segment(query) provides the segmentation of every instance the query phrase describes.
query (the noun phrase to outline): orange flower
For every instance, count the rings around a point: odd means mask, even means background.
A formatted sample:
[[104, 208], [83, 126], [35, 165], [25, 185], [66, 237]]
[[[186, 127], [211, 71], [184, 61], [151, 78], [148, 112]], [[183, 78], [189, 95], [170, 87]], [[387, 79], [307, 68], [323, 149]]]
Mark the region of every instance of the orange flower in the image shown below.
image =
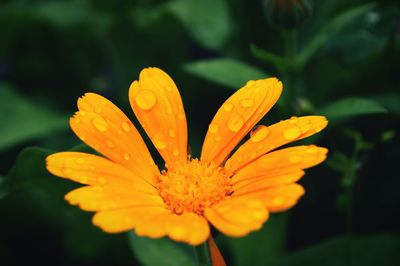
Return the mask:
[[261, 228], [271, 212], [283, 211], [293, 206], [304, 193], [303, 187], [296, 183], [304, 174], [303, 169], [319, 164], [326, 158], [327, 149], [311, 145], [291, 147], [278, 150], [276, 148], [296, 140], [302, 139], [320, 131], [327, 125], [327, 120], [320, 116], [293, 117], [270, 126], [258, 125], [250, 134], [250, 138], [235, 151], [236, 146], [277, 101], [282, 91], [282, 83], [275, 78], [250, 81], [227, 100], [217, 112], [209, 127], [202, 149], [200, 159], [191, 158], [187, 150], [187, 127], [185, 114], [180, 95], [174, 82], [166, 73], [157, 68], [148, 68], [141, 71], [139, 81], [133, 81], [129, 91], [130, 102], [136, 116], [165, 162], [165, 170], [159, 171], [138, 131], [124, 113], [112, 103], [98, 94], [88, 93], [78, 100], [78, 111], [70, 120], [71, 127], [79, 138], [104, 156], [75, 152], [62, 152], [51, 155], [47, 158], [47, 168], [51, 173], [86, 185], [68, 193], [65, 197], [70, 204], [77, 205], [83, 210], [96, 212], [92, 222], [110, 234], [135, 229], [137, 235], [155, 238], [166, 236], [195, 246], [202, 243], [210, 237], [209, 223], [228, 236], [239, 237]]

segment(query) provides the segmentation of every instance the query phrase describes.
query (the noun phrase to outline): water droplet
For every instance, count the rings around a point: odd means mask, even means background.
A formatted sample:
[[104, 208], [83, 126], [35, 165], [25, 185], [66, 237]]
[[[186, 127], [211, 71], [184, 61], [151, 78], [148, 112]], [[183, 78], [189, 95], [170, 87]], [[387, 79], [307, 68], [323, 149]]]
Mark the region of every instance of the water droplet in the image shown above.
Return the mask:
[[301, 135], [301, 131], [298, 126], [293, 126], [288, 128], [284, 131], [283, 136], [286, 140], [293, 140], [300, 136]]
[[98, 180], [98, 182], [102, 185], [106, 184], [107, 182], [107, 181], [104, 177], [100, 177]]
[[210, 133], [213, 133], [214, 134], [218, 132], [219, 128], [220, 127], [216, 124], [212, 123], [209, 125], [209, 129]]
[[215, 137], [215, 141], [219, 142], [220, 140], [221, 142], [221, 135], [220, 137], [219, 135]]
[[130, 124], [126, 121], [125, 121], [121, 123], [121, 127], [124, 131], [129, 132], [131, 129]]
[[121, 130], [117, 130], [117, 134], [120, 135], [122, 135], [123, 132]]
[[253, 106], [254, 102], [254, 100], [249, 98], [247, 98], [242, 100], [241, 99], [240, 104], [244, 107], [249, 107]]
[[224, 110], [228, 112], [232, 110], [234, 106], [232, 103], [228, 102], [226, 102], [223, 106]]
[[99, 116], [98, 116], [96, 117], [92, 120], [92, 122], [93, 126], [98, 130], [102, 132], [103, 132], [107, 131], [108, 127], [108, 125], [104, 118], [103, 118]]
[[172, 110], [169, 106], [166, 110], [167, 115], [168, 114], [172, 114]]
[[172, 88], [170, 86], [166, 86], [166, 90], [168, 91], [172, 91]]
[[176, 135], [174, 130], [172, 129], [170, 129], [168, 133], [169, 136], [173, 138], [174, 136], [175, 138], [175, 134]]
[[87, 114], [86, 113], [85, 111], [79, 111], [78, 114], [83, 117]]
[[292, 163], [298, 163], [302, 161], [302, 157], [298, 155], [294, 155], [289, 157], [289, 161]]
[[294, 116], [290, 118], [289, 121], [290, 124], [296, 124], [298, 122], [298, 118]]
[[76, 163], [81, 164], [85, 163], [85, 159], [81, 158], [77, 158], [76, 161]]
[[249, 80], [246, 84], [246, 86], [250, 87], [254, 85], [255, 85], [256, 82], [253, 80]]
[[130, 156], [131, 157], [129, 153], [127, 151], [125, 154], [124, 152], [123, 158], [125, 158], [123, 159], [127, 161], [130, 160]]
[[156, 95], [152, 91], [148, 90], [140, 90], [135, 97], [135, 100], [137, 104], [141, 109], [145, 110], [149, 110], [155, 106], [157, 99]]
[[112, 148], [116, 147], [115, 146], [115, 144], [111, 141], [107, 141], [106, 143], [107, 147]]
[[68, 175], [72, 173], [72, 170], [68, 168], [65, 168], [61, 171], [66, 175]]
[[185, 118], [185, 117], [184, 113], [179, 113], [178, 115], [178, 119], [182, 119], [181, 120]]
[[79, 181], [81, 183], [87, 183], [89, 178], [85, 175], [81, 175], [83, 176], [80, 176]]
[[267, 137], [269, 135], [270, 131], [268, 127], [263, 125], [258, 125], [260, 126], [256, 126], [250, 133], [250, 137], [251, 141], [255, 142], [256, 143], [261, 141]]
[[231, 131], [236, 132], [237, 132], [242, 128], [244, 124], [244, 120], [243, 119], [239, 114], [236, 113], [232, 115], [228, 122], [228, 127]]
[[165, 141], [163, 136], [159, 133], [157, 133], [152, 139], [153, 143], [157, 149], [163, 149], [167, 146], [166, 141]]
[[95, 170], [95, 166], [91, 165], [89, 167], [90, 170]]
[[278, 206], [276, 205], [282, 205], [285, 201], [283, 197], [275, 197], [272, 201], [272, 205]]
[[179, 151], [176, 147], [173, 151], [173, 155], [176, 156], [180, 155], [179, 154]]
[[308, 123], [300, 126], [301, 132], [303, 134], [307, 132], [311, 129], [311, 125]]
[[94, 110], [96, 114], [97, 112], [98, 114], [101, 113], [102, 110], [100, 106], [96, 106]]
[[74, 120], [76, 124], [79, 124], [80, 123], [80, 119], [77, 117], [76, 116]]
[[310, 154], [314, 154], [317, 153], [318, 149], [316, 146], [312, 145], [311, 146], [310, 145], [306, 151], [306, 153]]

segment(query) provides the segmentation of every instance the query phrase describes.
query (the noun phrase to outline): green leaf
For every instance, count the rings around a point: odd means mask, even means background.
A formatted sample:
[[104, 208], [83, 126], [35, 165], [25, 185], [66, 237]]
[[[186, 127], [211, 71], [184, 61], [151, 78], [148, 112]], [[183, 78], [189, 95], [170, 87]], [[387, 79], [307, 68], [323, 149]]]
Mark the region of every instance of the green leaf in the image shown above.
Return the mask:
[[68, 125], [68, 121], [67, 117], [56, 113], [48, 109], [44, 106], [27, 99], [18, 94], [10, 88], [4, 85], [0, 85], [0, 98], [3, 102], [0, 106], [0, 122], [2, 126], [0, 133], [0, 151], [14, 145], [38, 138], [43, 137], [56, 131], [67, 129]]
[[335, 34], [343, 29], [357, 18], [365, 13], [369, 10], [375, 7], [375, 3], [368, 3], [366, 4], [358, 5], [341, 13], [334, 18], [312, 39], [308, 42], [306, 47], [300, 52], [296, 61], [299, 67], [303, 67], [312, 57], [315, 53], [325, 46], [326, 46], [333, 36]]
[[254, 44], [250, 44], [250, 50], [251, 52], [256, 58], [272, 64], [281, 71], [286, 67], [288, 63], [285, 58], [282, 57], [273, 53], [260, 48]]
[[266, 77], [271, 76], [256, 67], [235, 59], [225, 58], [219, 59], [213, 59], [203, 60], [195, 62], [189, 63], [184, 66], [186, 71], [194, 75], [205, 79], [228, 87], [234, 89], [238, 89], [250, 80], [266, 78]]
[[240, 238], [229, 239], [228, 245], [231, 247], [233, 256], [236, 263], [235, 265], [243, 266], [250, 265], [256, 266], [273, 265], [282, 257], [285, 247], [285, 243], [287, 220], [287, 214], [273, 214], [261, 230], [244, 237]]
[[129, 241], [131, 248], [139, 261], [145, 266], [188, 266], [195, 265], [192, 259], [184, 250], [180, 249], [178, 245], [166, 238], [158, 239], [152, 239], [144, 237], [140, 237], [136, 235], [133, 231], [128, 233]]
[[400, 261], [400, 254], [397, 249], [400, 245], [400, 237], [389, 235], [374, 235], [376, 236], [356, 237], [348, 237], [344, 236], [336, 237], [326, 241], [293, 253], [285, 257], [281, 265], [300, 266], [307, 266], [311, 265], [328, 266], [346, 265], [361, 266], [377, 266], [375, 265], [385, 266], [396, 265], [396, 263]]
[[322, 108], [317, 112], [324, 115], [328, 117], [328, 119], [340, 119], [363, 115], [379, 113], [386, 113], [387, 111], [383, 106], [376, 102], [372, 100], [363, 98], [352, 97], [350, 98], [346, 98], [333, 102]]
[[174, 0], [167, 4], [167, 9], [178, 18], [192, 36], [199, 43], [208, 48], [214, 49], [221, 48], [227, 41], [230, 36], [233, 23], [228, 12], [228, 6], [225, 0]]

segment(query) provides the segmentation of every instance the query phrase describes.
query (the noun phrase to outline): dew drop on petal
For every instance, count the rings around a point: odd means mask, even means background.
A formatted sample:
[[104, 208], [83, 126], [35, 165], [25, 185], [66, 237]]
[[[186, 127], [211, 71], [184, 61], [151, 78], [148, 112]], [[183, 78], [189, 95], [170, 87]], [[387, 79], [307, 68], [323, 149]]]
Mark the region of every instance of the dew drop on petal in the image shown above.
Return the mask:
[[99, 116], [97, 117], [95, 117], [92, 121], [93, 126], [98, 130], [102, 132], [103, 132], [107, 131], [108, 127], [108, 125], [104, 118], [103, 118]]
[[294, 155], [289, 157], [289, 161], [292, 163], [298, 163], [302, 161], [302, 157], [298, 155]]
[[221, 141], [221, 136], [217, 135], [215, 138], [215, 142], [216, 140], [217, 142]]
[[311, 147], [310, 145], [306, 151], [306, 153], [310, 154], [314, 154], [317, 153], [318, 149], [315, 145], [311, 145]]
[[253, 129], [250, 133], [250, 139], [251, 141], [256, 143], [261, 141], [265, 139], [270, 133], [270, 131], [268, 127], [263, 125], [259, 125], [254, 128]]
[[169, 106], [166, 110], [167, 115], [168, 114], [172, 114], [172, 110]]
[[213, 133], [214, 134], [218, 132], [219, 128], [220, 127], [216, 124], [212, 123], [209, 125], [209, 129], [210, 133]]
[[246, 84], [247, 87], [249, 87], [253, 86], [256, 82], [253, 80], [249, 80]]
[[186, 118], [185, 117], [184, 113], [178, 113], [178, 119], [182, 120], [182, 119]]
[[68, 175], [72, 173], [72, 170], [68, 168], [64, 168], [63, 170], [62, 168], [62, 172], [66, 175]]
[[106, 143], [107, 147], [112, 148], [116, 147], [115, 146], [115, 144], [111, 141], [107, 141]]
[[168, 132], [168, 134], [171, 138], [175, 137], [176, 134], [174, 130], [172, 129], [171, 128]]
[[129, 159], [130, 161], [130, 157], [131, 157], [129, 153], [127, 152], [125, 152], [123, 156], [124, 160], [128, 161]]
[[96, 114], [97, 112], [98, 114], [101, 113], [102, 110], [100, 106], [96, 106], [94, 110]]
[[76, 163], [81, 164], [85, 163], [85, 160], [82, 158], [77, 158], [76, 161]]
[[147, 90], [141, 90], [134, 96], [135, 101], [140, 108], [144, 110], [149, 110], [154, 107], [157, 101], [157, 98], [153, 91]]
[[292, 116], [289, 120], [289, 123], [292, 124], [296, 124], [298, 122], [298, 118], [296, 116]]
[[102, 185], [106, 184], [107, 182], [107, 181], [104, 177], [100, 177], [98, 180], [98, 182]]
[[173, 155], [176, 156], [180, 155], [179, 154], [179, 151], [176, 147], [173, 151]]
[[249, 98], [247, 98], [242, 100], [241, 99], [240, 104], [244, 107], [249, 107], [253, 106], [254, 102], [254, 100]]
[[223, 106], [224, 110], [228, 112], [232, 110], [234, 106], [232, 103], [228, 102], [226, 102]]
[[237, 132], [242, 128], [244, 124], [244, 120], [243, 119], [239, 114], [235, 113], [230, 118], [228, 122], [228, 127], [231, 131], [236, 132]]
[[166, 90], [168, 91], [172, 91], [172, 88], [170, 86], [166, 86]]
[[124, 131], [129, 132], [131, 129], [130, 124], [127, 122], [125, 121], [121, 123], [121, 127]]
[[163, 135], [159, 134], [161, 133], [156, 133], [158, 134], [154, 135], [152, 139], [153, 143], [157, 149], [162, 149], [166, 148], [167, 144], [165, 140], [164, 139]]
[[81, 177], [80, 175], [79, 182], [82, 183], [87, 183], [88, 181], [88, 177], [86, 175], [82, 175]]
[[301, 131], [299, 127], [295, 126], [292, 126], [288, 128], [283, 132], [283, 137], [287, 140], [293, 140], [300, 136], [301, 135]]

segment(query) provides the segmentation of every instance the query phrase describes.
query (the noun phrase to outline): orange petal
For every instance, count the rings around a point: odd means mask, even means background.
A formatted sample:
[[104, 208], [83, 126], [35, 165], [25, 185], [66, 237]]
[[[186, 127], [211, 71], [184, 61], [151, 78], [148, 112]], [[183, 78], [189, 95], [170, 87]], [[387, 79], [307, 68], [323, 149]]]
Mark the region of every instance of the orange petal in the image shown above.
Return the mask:
[[65, 178], [84, 184], [104, 187], [107, 186], [118, 189], [119, 188], [130, 189], [132, 192], [137, 191], [152, 194], [159, 194], [156, 188], [127, 169], [117, 164], [99, 156], [77, 152], [61, 152], [50, 155], [46, 159], [48, 171], [57, 176]]
[[93, 217], [93, 224], [99, 227], [104, 231], [108, 233], [117, 233], [126, 231], [134, 229], [137, 225], [141, 223], [150, 217], [160, 215], [171, 212], [164, 208], [160, 207], [138, 206], [134, 207], [103, 211], [96, 213]]
[[177, 215], [173, 213], [168, 213], [166, 214], [162, 214], [158, 216], [153, 216], [143, 222], [136, 227], [136, 234], [140, 236], [145, 236], [153, 238], [159, 238], [165, 236], [167, 236], [176, 241], [184, 242], [193, 245], [197, 245], [206, 241], [210, 234], [209, 226], [207, 222], [203, 217], [193, 213], [185, 213], [181, 215]]
[[254, 178], [264, 176], [272, 176], [290, 172], [294, 170], [300, 170], [314, 166], [320, 163], [326, 159], [326, 155], [328, 151], [326, 148], [318, 147], [314, 145], [305, 145], [303, 146], [297, 146], [283, 149], [272, 152], [265, 155], [252, 162], [241, 169], [232, 177], [232, 181], [235, 183], [241, 180]]
[[239, 147], [237, 151], [227, 160], [225, 166], [230, 172], [234, 172], [254, 160], [268, 152], [281, 146], [294, 141], [305, 138], [319, 132], [326, 127], [328, 122], [324, 116], [305, 116], [303, 117], [293, 117], [290, 119], [279, 122], [268, 127], [262, 126], [257, 127], [249, 140]]
[[245, 86], [240, 89], [227, 100], [218, 111], [210, 124], [202, 149], [201, 160], [204, 162], [213, 162], [218, 165], [222, 163], [227, 158], [230, 153], [241, 140], [250, 130], [272, 107], [278, 99], [282, 91], [282, 83], [275, 78], [262, 79], [264, 80], [250, 81]]
[[169, 168], [173, 167], [174, 161], [187, 159], [187, 127], [185, 114], [180, 94], [173, 80], [164, 72], [157, 68], [146, 68], [141, 71], [139, 81], [134, 81], [131, 85], [129, 92], [130, 103], [136, 116], [153, 143], [167, 164]]
[[222, 255], [212, 236], [210, 235], [208, 242], [211, 256], [212, 266], [226, 266], [226, 264]]
[[78, 137], [87, 144], [113, 161], [129, 169], [138, 176], [143, 178], [154, 184], [159, 172], [142, 138], [134, 126], [122, 111], [111, 102], [102, 96], [92, 93], [88, 93], [78, 100], [78, 105], [79, 111], [70, 120], [70, 126]]
[[238, 200], [245, 201], [252, 199], [256, 199], [262, 201], [270, 212], [277, 212], [284, 211], [294, 206], [302, 195], [304, 195], [304, 189], [301, 185], [297, 184], [291, 184], [282, 186], [269, 188], [261, 188], [257, 190], [245, 193], [238, 195], [232, 194], [232, 197]]
[[78, 205], [82, 209], [88, 211], [99, 211], [124, 208], [134, 206], [153, 206], [166, 207], [162, 198], [157, 195], [152, 195], [132, 190], [125, 186], [121, 186], [117, 188], [108, 186], [104, 187], [94, 186], [86, 186], [73, 190], [66, 195], [65, 198], [71, 205]]
[[279, 186], [286, 185], [293, 183], [297, 181], [304, 175], [304, 171], [299, 170], [286, 173], [281, 173], [274, 175], [269, 175], [253, 178], [241, 180], [241, 181], [233, 184], [233, 190], [235, 193], [235, 195], [238, 195], [261, 189]]
[[205, 216], [218, 230], [227, 235], [235, 237], [243, 236], [252, 231], [260, 229], [269, 216], [268, 212], [263, 202], [257, 199], [245, 198], [245, 201], [241, 198], [229, 198], [222, 201], [218, 204], [210, 208], [205, 210]]

